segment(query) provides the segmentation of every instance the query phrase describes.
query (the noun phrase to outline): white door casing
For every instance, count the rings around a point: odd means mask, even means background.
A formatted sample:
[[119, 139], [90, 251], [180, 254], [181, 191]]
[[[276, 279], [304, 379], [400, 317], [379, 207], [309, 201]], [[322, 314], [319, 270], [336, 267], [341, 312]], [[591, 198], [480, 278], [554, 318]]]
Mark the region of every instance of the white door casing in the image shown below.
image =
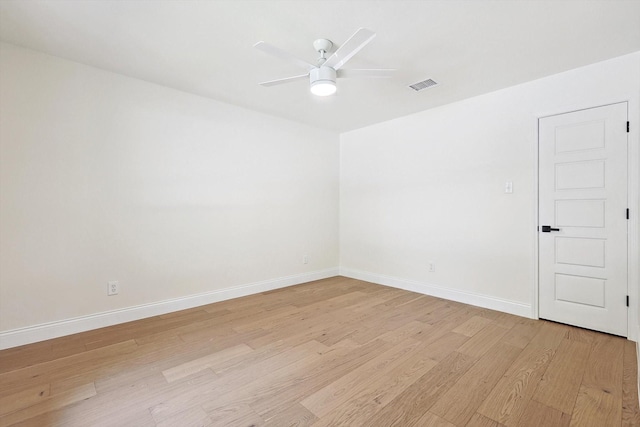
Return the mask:
[[[540, 118], [539, 124], [539, 317], [623, 336], [628, 335], [627, 314], [627, 209], [628, 205], [627, 178], [627, 102]], [[543, 231], [543, 225], [553, 229], [549, 232]]]

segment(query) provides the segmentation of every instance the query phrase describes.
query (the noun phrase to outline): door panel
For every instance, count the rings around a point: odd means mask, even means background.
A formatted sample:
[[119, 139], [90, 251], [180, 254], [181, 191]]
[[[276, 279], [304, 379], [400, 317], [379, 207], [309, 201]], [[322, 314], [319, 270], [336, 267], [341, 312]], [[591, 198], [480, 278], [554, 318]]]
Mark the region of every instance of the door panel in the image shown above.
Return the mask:
[[621, 103], [542, 118], [539, 122], [539, 224], [550, 226], [553, 231], [545, 232], [539, 226], [539, 317], [624, 336], [627, 336], [627, 222], [626, 218], [627, 198], [627, 103]]
[[575, 304], [579, 304], [602, 308], [605, 308], [605, 281], [601, 279], [597, 279], [590, 277], [575, 276], [560, 274], [555, 274], [556, 300]]
[[605, 225], [605, 200], [555, 200], [555, 224], [559, 226], [587, 227], [596, 228], [603, 228]]
[[572, 125], [566, 125], [557, 127], [555, 131], [555, 153], [561, 153], [579, 151], [600, 148], [604, 148], [605, 136], [605, 122], [599, 119], [598, 121], [577, 123]]
[[605, 239], [587, 238], [555, 237], [555, 251], [556, 257], [555, 262], [558, 264], [567, 264], [579, 266], [598, 267], [605, 268]]
[[561, 190], [584, 189], [601, 189], [605, 187], [605, 161], [586, 161], [556, 164], [556, 177], [555, 190]]

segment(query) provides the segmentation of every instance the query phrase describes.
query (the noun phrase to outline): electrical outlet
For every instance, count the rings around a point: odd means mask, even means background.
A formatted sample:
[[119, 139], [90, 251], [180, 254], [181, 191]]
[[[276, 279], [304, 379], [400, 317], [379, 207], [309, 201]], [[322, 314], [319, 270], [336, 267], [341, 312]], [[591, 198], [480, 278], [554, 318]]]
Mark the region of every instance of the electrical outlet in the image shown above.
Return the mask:
[[119, 292], [119, 282], [117, 281], [109, 281], [108, 284], [107, 295], [110, 296], [117, 295]]
[[309, 260], [309, 256], [307, 255], [303, 255], [302, 259], [302, 263], [304, 264], [308, 264]]
[[431, 272], [435, 272], [435, 266], [434, 262], [430, 261], [427, 263], [428, 271]]

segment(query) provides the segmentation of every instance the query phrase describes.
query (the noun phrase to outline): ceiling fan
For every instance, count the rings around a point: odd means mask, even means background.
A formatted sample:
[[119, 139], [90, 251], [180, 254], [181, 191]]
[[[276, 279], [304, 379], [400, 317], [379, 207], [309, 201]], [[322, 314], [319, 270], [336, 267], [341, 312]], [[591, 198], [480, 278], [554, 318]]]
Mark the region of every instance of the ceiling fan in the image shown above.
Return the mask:
[[264, 52], [288, 61], [304, 69], [307, 73], [279, 79], [263, 82], [259, 84], [266, 87], [287, 83], [307, 78], [310, 80], [310, 89], [313, 94], [320, 96], [327, 96], [336, 93], [336, 79], [343, 77], [362, 77], [385, 78], [391, 77], [395, 69], [342, 69], [343, 65], [348, 61], [374, 38], [376, 34], [371, 30], [364, 28], [360, 28], [337, 50], [327, 58], [326, 54], [331, 51], [333, 44], [329, 39], [317, 39], [312, 45], [319, 54], [316, 66], [263, 41], [256, 43], [254, 47]]

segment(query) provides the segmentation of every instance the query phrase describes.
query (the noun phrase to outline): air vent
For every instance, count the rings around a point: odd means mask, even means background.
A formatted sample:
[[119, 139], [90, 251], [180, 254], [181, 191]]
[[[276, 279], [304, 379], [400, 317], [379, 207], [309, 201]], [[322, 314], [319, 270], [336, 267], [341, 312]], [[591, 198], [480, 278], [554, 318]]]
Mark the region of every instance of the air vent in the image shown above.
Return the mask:
[[428, 79], [411, 85], [409, 87], [417, 92], [434, 86], [438, 84], [437, 82], [432, 79]]

